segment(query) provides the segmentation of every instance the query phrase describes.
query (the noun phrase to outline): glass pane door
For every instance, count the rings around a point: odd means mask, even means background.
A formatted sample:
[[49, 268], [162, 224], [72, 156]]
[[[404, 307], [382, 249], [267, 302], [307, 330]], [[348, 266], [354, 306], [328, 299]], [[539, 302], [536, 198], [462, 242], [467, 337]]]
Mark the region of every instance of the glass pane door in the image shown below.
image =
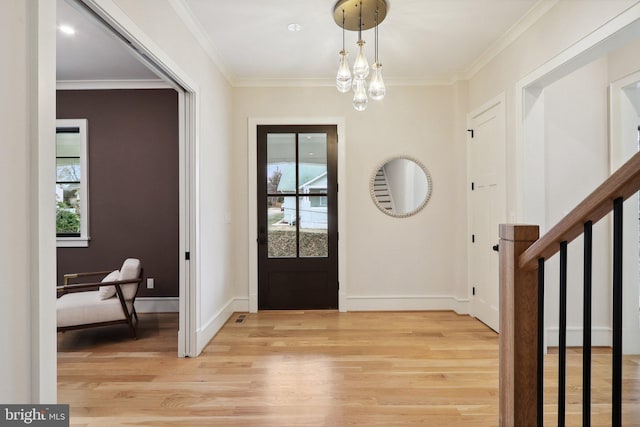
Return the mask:
[[268, 217], [267, 240], [269, 258], [308, 257], [328, 257], [328, 251], [327, 142], [327, 133], [268, 133], [267, 138], [267, 169], [266, 180]]
[[258, 218], [258, 303], [259, 309], [320, 309], [337, 308], [338, 283], [337, 244], [337, 130], [334, 125], [274, 125], [270, 126], [258, 126], [258, 192], [257, 196]]

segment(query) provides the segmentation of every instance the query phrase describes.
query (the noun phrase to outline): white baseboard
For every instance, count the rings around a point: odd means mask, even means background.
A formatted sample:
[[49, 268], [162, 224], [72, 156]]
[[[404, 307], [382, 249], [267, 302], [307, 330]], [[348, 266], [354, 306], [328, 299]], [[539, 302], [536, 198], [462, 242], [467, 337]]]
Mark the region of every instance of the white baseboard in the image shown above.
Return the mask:
[[411, 296], [347, 296], [347, 311], [419, 311], [452, 310], [459, 314], [468, 314], [468, 308], [469, 300], [461, 299], [451, 296], [422, 296], [415, 295]]
[[[609, 327], [592, 327], [592, 346], [602, 347], [610, 347], [612, 344], [612, 329]], [[582, 346], [583, 327], [567, 327], [566, 344], [569, 347], [578, 347]], [[559, 327], [551, 327], [546, 329], [546, 339], [547, 347], [557, 347], [559, 344]]]
[[140, 297], [135, 299], [135, 305], [137, 313], [151, 313], [174, 312], [179, 312], [179, 297]]
[[453, 297], [454, 303], [455, 301], [455, 306], [453, 309], [457, 314], [462, 315], [468, 315], [470, 312], [470, 301], [467, 297], [467, 299], [463, 299], [455, 297]]
[[233, 312], [249, 312], [249, 299], [246, 297], [236, 297], [233, 302], [234, 306]]
[[196, 355], [199, 355], [206, 346], [228, 320], [234, 312], [248, 312], [248, 298], [232, 298], [216, 313], [201, 327], [196, 330]]

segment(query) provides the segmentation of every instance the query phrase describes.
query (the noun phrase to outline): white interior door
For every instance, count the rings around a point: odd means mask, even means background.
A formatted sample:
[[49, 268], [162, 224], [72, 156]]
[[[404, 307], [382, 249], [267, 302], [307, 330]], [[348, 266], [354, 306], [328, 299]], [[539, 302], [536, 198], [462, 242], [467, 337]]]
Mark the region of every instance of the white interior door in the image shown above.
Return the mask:
[[469, 123], [472, 133], [468, 141], [468, 175], [470, 180], [469, 191], [469, 278], [471, 305], [471, 314], [499, 333], [499, 292], [498, 253], [493, 247], [498, 244], [499, 236], [498, 229], [500, 223], [505, 222], [506, 207], [504, 178], [505, 164], [505, 135], [504, 102], [499, 101], [470, 115]]

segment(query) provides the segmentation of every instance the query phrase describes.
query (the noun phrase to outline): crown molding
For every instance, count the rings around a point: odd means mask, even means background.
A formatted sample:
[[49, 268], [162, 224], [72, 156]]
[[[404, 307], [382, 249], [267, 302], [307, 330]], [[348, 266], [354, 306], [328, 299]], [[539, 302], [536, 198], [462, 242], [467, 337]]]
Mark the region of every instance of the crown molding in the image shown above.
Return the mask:
[[196, 39], [229, 83], [233, 87], [236, 79], [223, 61], [218, 53], [214, 43], [208, 35], [188, 5], [187, 5], [185, 0], [169, 0], [169, 3], [173, 8], [191, 33]]
[[[283, 78], [261, 78], [257, 79], [236, 79], [232, 87], [244, 88], [255, 87], [335, 87], [335, 79], [331, 78], [285, 79]], [[445, 86], [452, 85], [456, 80], [441, 76], [436, 76], [432, 78], [391, 78], [385, 79], [385, 85], [389, 87], [410, 86], [414, 87], [418, 86]]]
[[[452, 85], [459, 81], [470, 80], [484, 67], [517, 39], [561, 0], [539, 0], [530, 10], [482, 53], [471, 65], [466, 71], [455, 72], [445, 76], [429, 76], [422, 78], [386, 78], [385, 82], [387, 86], [443, 86]], [[328, 87], [336, 85], [332, 78], [304, 78], [300, 79], [268, 78], [238, 78], [232, 74], [217, 52], [215, 45], [189, 7], [185, 0], [168, 0], [171, 5], [190, 31], [220, 70], [232, 87], [246, 88], [251, 87]]]
[[410, 87], [433, 86], [447, 86], [451, 85], [456, 82], [448, 76], [429, 76], [424, 78], [411, 78], [407, 77], [391, 78], [385, 78], [385, 85], [388, 86], [403, 87], [401, 86]]
[[539, 0], [529, 11], [492, 44], [475, 60], [467, 71], [456, 76], [452, 76], [452, 80], [469, 80], [475, 76], [478, 72], [521, 36], [526, 31], [538, 21], [561, 0]]
[[144, 80], [60, 80], [56, 82], [56, 90], [102, 90], [125, 89], [171, 89], [174, 87], [162, 80], [150, 80], [146, 79]]
[[289, 78], [239, 78], [234, 80], [233, 87], [245, 88], [248, 87], [326, 87], [335, 86], [335, 80], [327, 78], [297, 78], [293, 79]]

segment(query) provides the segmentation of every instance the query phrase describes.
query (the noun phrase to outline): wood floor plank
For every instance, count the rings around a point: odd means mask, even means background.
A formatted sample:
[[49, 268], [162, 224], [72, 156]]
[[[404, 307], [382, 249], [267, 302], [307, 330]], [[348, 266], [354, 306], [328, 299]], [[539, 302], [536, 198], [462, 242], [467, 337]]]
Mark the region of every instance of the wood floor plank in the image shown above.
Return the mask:
[[[333, 311], [271, 311], [251, 314], [234, 315], [198, 358], [177, 359], [177, 314], [142, 314], [138, 341], [129, 340], [127, 329], [117, 326], [58, 334], [58, 401], [71, 405], [71, 425], [88, 427], [115, 426], [301, 426], [497, 426], [498, 406], [498, 335], [475, 319], [450, 312], [363, 312], [341, 313]], [[610, 421], [610, 350], [597, 348], [593, 357], [593, 425], [608, 425]], [[640, 357], [624, 359], [623, 425], [640, 426]], [[581, 425], [581, 352], [572, 349], [568, 356], [567, 425]], [[557, 355], [549, 354], [545, 360], [545, 419], [549, 426], [555, 424]]]

